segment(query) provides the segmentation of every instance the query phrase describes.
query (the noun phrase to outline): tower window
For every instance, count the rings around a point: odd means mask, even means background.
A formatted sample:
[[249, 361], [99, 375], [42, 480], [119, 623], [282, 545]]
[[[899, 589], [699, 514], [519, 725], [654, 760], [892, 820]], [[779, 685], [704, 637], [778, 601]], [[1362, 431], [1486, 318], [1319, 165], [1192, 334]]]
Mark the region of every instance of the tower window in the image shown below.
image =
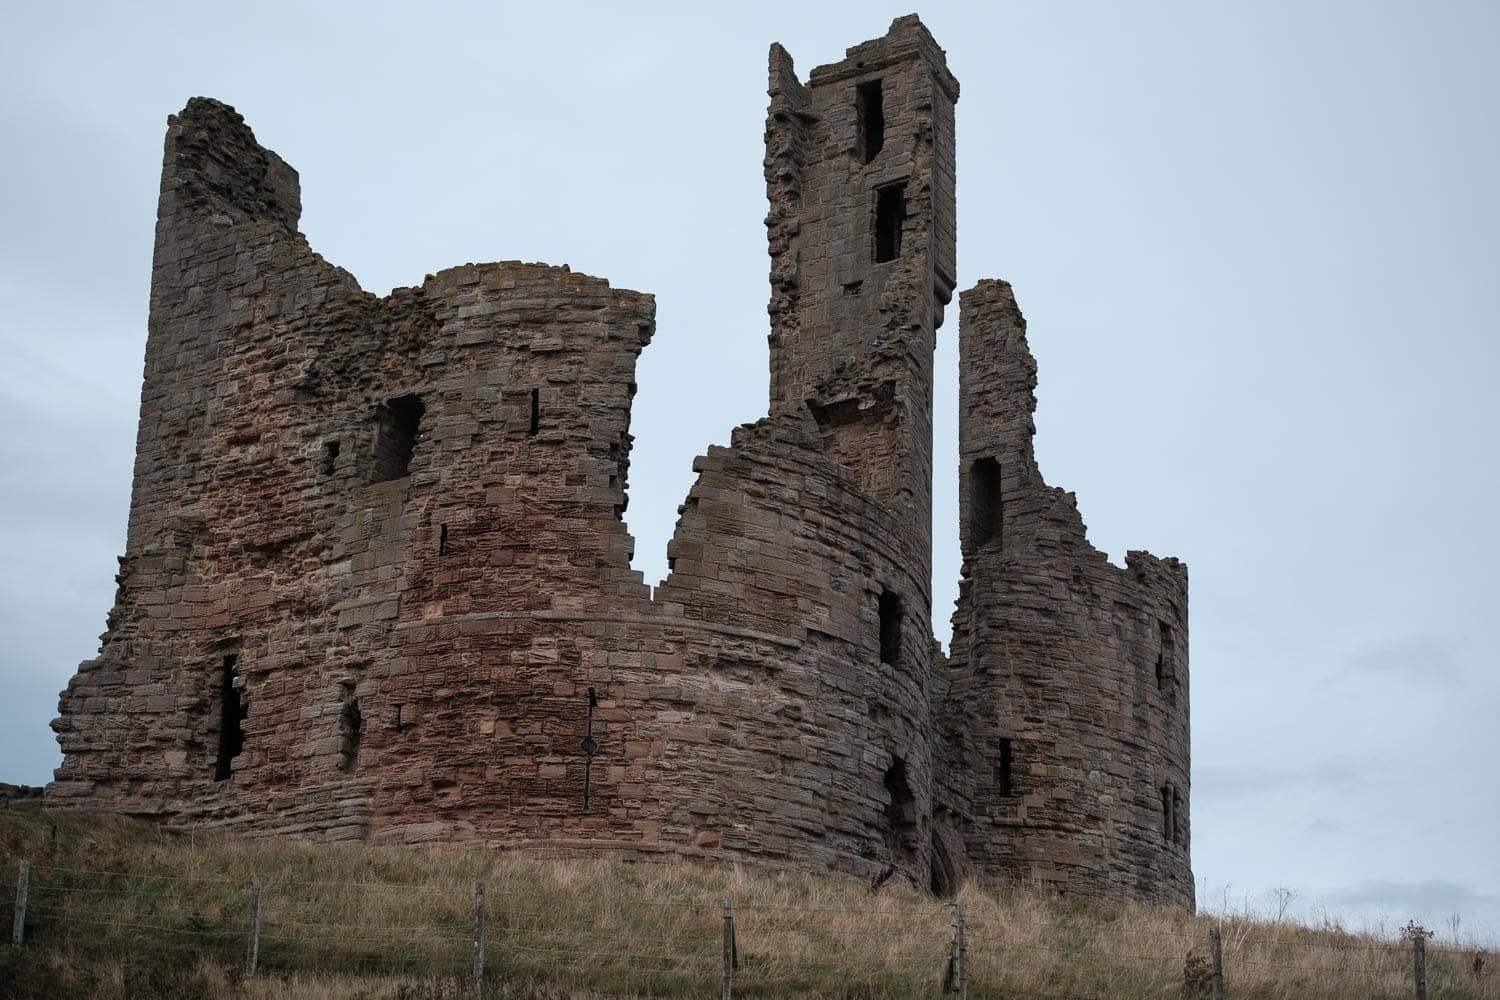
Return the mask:
[[880, 657], [882, 662], [893, 665], [898, 664], [900, 656], [903, 609], [903, 603], [899, 595], [889, 590], [883, 590], [879, 599], [880, 639]]
[[1158, 689], [1165, 693], [1168, 703], [1172, 705], [1176, 705], [1176, 677], [1173, 665], [1174, 653], [1174, 645], [1172, 627], [1164, 622], [1159, 622], [1160, 634], [1160, 644], [1156, 667], [1156, 678]]
[[228, 779], [232, 773], [232, 760], [242, 752], [244, 743], [243, 721], [247, 718], [247, 710], [236, 682], [238, 676], [236, 655], [227, 655], [222, 661], [220, 677], [220, 713], [218, 747], [214, 775], [215, 782]]
[[859, 85], [856, 90], [856, 113], [858, 133], [858, 145], [863, 163], [869, 164], [883, 148], [885, 120], [883, 105], [882, 81], [875, 80]]
[[324, 442], [322, 459], [320, 469], [322, 475], [327, 476], [334, 475], [336, 464], [341, 448], [340, 442], [336, 440]]
[[888, 798], [884, 811], [886, 823], [886, 840], [894, 856], [908, 856], [915, 851], [919, 830], [915, 807], [915, 797], [909, 783], [905, 761], [899, 757], [894, 757], [883, 778], [883, 785]]
[[534, 436], [539, 432], [540, 414], [539, 388], [532, 388], [530, 398], [530, 413], [528, 431], [528, 435]]
[[1001, 467], [994, 458], [981, 458], [971, 465], [969, 479], [969, 516], [971, 548], [976, 550], [1001, 537], [1003, 507], [1002, 502]]
[[876, 189], [874, 261], [878, 263], [892, 261], [900, 256], [902, 226], [906, 216], [905, 182], [901, 182]]
[[1011, 738], [1001, 738], [999, 748], [998, 777], [998, 793], [1001, 798], [1008, 798], [1014, 796], [1015, 792], [1013, 773], [1013, 747]]
[[1176, 842], [1175, 825], [1175, 810], [1177, 799], [1174, 787], [1169, 783], [1162, 786], [1160, 792], [1161, 796], [1163, 831], [1164, 840], [1168, 843]]
[[409, 474], [411, 460], [418, 438], [420, 421], [426, 409], [415, 394], [391, 400], [377, 409], [377, 434], [370, 482], [377, 483], [401, 478]]
[[362, 716], [357, 700], [351, 697], [347, 697], [341, 709], [339, 721], [340, 748], [338, 769], [346, 773], [353, 772], [357, 767], [362, 731]]

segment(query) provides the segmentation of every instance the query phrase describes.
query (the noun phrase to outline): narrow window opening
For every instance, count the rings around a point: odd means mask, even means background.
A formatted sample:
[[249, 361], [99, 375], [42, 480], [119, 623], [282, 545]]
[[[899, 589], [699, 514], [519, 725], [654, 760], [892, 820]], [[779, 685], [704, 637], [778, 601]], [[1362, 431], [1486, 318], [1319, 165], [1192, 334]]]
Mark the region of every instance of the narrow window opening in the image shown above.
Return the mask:
[[404, 732], [410, 724], [406, 714], [406, 704], [397, 702], [394, 706], [393, 729], [398, 733]]
[[910, 855], [916, 848], [918, 828], [915, 812], [915, 798], [909, 783], [905, 763], [901, 757], [895, 757], [884, 775], [883, 783], [888, 799], [884, 812], [887, 827], [886, 840], [893, 854]]
[[1184, 822], [1182, 803], [1179, 791], [1173, 786], [1173, 816], [1172, 837], [1173, 843], [1181, 845], [1185, 839], [1183, 828]]
[[233, 774], [232, 761], [243, 751], [244, 741], [243, 723], [248, 714], [239, 689], [236, 684], [238, 676], [236, 655], [227, 655], [222, 661], [220, 681], [220, 717], [218, 747], [214, 777], [215, 782], [226, 780]]
[[320, 472], [324, 476], [330, 476], [334, 474], [336, 466], [336, 461], [340, 453], [341, 445], [338, 440], [324, 442], [323, 453]]
[[531, 390], [530, 405], [530, 413], [528, 435], [534, 436], [539, 432], [540, 413], [539, 389], [534, 388]]
[[859, 148], [863, 163], [869, 164], [883, 148], [885, 121], [883, 102], [882, 80], [875, 80], [859, 85], [856, 90], [856, 114], [859, 132]]
[[876, 192], [875, 235], [874, 260], [878, 263], [893, 261], [900, 256], [902, 227], [906, 215], [905, 182], [878, 188]]
[[595, 756], [599, 751], [600, 747], [593, 734], [594, 720], [594, 711], [598, 703], [597, 693], [595, 687], [589, 687], [586, 694], [587, 716], [585, 735], [581, 743], [581, 748], [585, 756], [583, 796], [584, 810], [589, 808], [592, 786], [592, 764]]
[[1163, 832], [1164, 840], [1170, 843], [1174, 841], [1174, 790], [1170, 784], [1164, 784], [1161, 789]]
[[847, 296], [855, 296], [861, 293], [862, 285], [862, 280], [846, 283], [842, 285], [842, 293]]
[[1174, 639], [1171, 625], [1165, 622], [1159, 622], [1160, 644], [1156, 667], [1157, 688], [1165, 693], [1168, 703], [1172, 705], [1176, 705], [1176, 679], [1174, 665]]
[[347, 773], [353, 772], [357, 767], [360, 744], [362, 736], [362, 716], [357, 700], [347, 695], [340, 713], [339, 724], [340, 745], [338, 770]]
[[1013, 770], [1013, 749], [1012, 738], [1001, 738], [999, 749], [998, 778], [998, 788], [1000, 797], [1005, 798], [1013, 797], [1015, 793]]
[[903, 603], [899, 595], [889, 590], [883, 590], [879, 598], [880, 650], [880, 658], [883, 663], [894, 665], [900, 660]]
[[419, 425], [425, 409], [418, 396], [410, 395], [391, 400], [377, 410], [377, 436], [370, 480], [374, 483], [389, 481], [407, 476], [410, 471], [410, 464], [419, 436]]
[[951, 898], [954, 894], [955, 876], [951, 859], [940, 837], [935, 832], [931, 839], [931, 856], [929, 877], [931, 894], [939, 898]]
[[446, 552], [446, 547], [448, 538], [449, 528], [447, 524], [441, 524], [440, 527], [438, 542], [438, 555], [443, 556]]
[[1003, 514], [1001, 468], [999, 462], [993, 458], [981, 458], [971, 465], [969, 480], [969, 510], [971, 547], [976, 550], [1001, 539]]

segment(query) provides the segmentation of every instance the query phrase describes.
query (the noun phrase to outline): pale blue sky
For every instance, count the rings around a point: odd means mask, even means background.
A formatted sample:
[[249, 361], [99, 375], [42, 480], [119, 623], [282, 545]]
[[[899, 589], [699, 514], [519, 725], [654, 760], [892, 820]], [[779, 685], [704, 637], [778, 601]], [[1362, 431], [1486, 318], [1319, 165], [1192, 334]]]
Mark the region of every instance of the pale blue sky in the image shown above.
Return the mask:
[[[1495, 567], [1500, 561], [1496, 320], [1500, 269], [1500, 6], [1482, 3], [930, 3], [918, 9], [959, 77], [959, 287], [993, 275], [1014, 281], [1040, 365], [1037, 454], [1051, 483], [1076, 491], [1093, 540], [1118, 560], [1128, 547], [1183, 557], [1191, 567], [1194, 864], [1204, 902], [1266, 900], [1273, 887], [1296, 888], [1302, 912], [1447, 923], [1500, 938], [1500, 805]], [[123, 542], [141, 367], [156, 191], [165, 118], [198, 93], [230, 102], [303, 177], [304, 230], [319, 251], [378, 293], [454, 263], [513, 258], [561, 263], [658, 295], [658, 336], [641, 361], [629, 522], [648, 581], [664, 574], [664, 547], [698, 453], [765, 411], [767, 265], [761, 168], [766, 46], [781, 40], [804, 74], [911, 10], [883, 3], [633, 4], [9, 4], [0, 48], [0, 349], [0, 552], [0, 780], [42, 783], [57, 759], [48, 724], [68, 675], [97, 647]], [[936, 518], [939, 639], [956, 589], [955, 315], [940, 333]]]

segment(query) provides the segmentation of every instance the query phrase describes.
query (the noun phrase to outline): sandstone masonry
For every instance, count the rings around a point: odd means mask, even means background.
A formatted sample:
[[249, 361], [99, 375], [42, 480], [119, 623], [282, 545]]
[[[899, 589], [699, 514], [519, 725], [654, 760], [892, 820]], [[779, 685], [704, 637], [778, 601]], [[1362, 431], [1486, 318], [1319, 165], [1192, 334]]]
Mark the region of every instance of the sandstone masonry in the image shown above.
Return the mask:
[[765, 160], [771, 265], [769, 414], [702, 456], [668, 550], [670, 574], [653, 592], [634, 570], [625, 513], [635, 361], [654, 333], [654, 299], [560, 267], [510, 262], [452, 268], [379, 299], [311, 250], [301, 233], [298, 177], [226, 105], [197, 97], [168, 122], [128, 542], [101, 651], [72, 678], [53, 726], [66, 756], [46, 794], [47, 806], [156, 816], [173, 825], [378, 842], [477, 841], [499, 848], [666, 853], [870, 875], [887, 868], [942, 893], [966, 877], [1189, 906], [1187, 576], [1182, 563], [1133, 551], [1121, 570], [1089, 545], [1072, 495], [1046, 485], [1032, 455], [1035, 366], [1009, 285], [989, 280], [960, 295], [962, 580], [949, 656], [931, 636], [932, 352], [955, 285], [954, 76], [918, 18], [906, 17], [801, 82], [785, 49], [772, 46]]

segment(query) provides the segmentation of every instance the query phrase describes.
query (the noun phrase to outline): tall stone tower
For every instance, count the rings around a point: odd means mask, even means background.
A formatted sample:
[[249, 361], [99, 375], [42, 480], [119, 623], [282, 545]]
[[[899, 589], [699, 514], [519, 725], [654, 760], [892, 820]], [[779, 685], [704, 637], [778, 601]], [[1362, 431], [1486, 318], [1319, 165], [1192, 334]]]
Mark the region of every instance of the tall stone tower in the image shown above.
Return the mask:
[[896, 19], [886, 36], [849, 48], [843, 61], [814, 69], [806, 86], [798, 81], [788, 52], [776, 44], [771, 50], [765, 168], [770, 206], [767, 222], [771, 259], [771, 413], [807, 406], [816, 420], [827, 455], [856, 474], [865, 492], [902, 513], [911, 526], [896, 542], [922, 578], [931, 578], [932, 358], [936, 332], [955, 285], [955, 215], [954, 108], [960, 90], [937, 43], [915, 15]]

